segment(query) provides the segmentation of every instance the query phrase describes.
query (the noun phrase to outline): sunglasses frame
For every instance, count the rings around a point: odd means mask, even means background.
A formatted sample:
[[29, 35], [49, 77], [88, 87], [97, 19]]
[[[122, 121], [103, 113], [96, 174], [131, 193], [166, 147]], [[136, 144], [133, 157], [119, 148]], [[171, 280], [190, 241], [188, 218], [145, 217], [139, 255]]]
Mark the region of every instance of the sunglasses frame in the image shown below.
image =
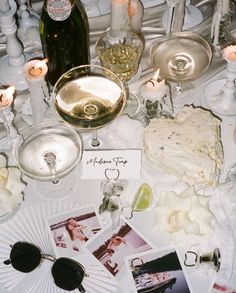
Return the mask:
[[[57, 258], [49, 254], [43, 253], [41, 249], [42, 248], [40, 248], [34, 244], [30, 243], [26, 241], [19, 241], [14, 244], [14, 245], [10, 245], [11, 249], [13, 249], [13, 248], [17, 243], [30, 245], [35, 248], [40, 252], [41, 258], [39, 263], [38, 266], [31, 270], [33, 271], [39, 267], [44, 259], [48, 260], [54, 263], [61, 258], [63, 258], [63, 257]], [[84, 277], [89, 277], [89, 276], [86, 272], [84, 266], [78, 262], [72, 259], [64, 257], [72, 262], [73, 263], [77, 264], [80, 268], [82, 268], [84, 275], [82, 280], [83, 282]], [[84, 292], [86, 292], [83, 286], [82, 285], [82, 281], [81, 284], [79, 285], [78, 286], [79, 291], [83, 293]], [[10, 258], [4, 261], [5, 266], [6, 265], [12, 264], [12, 262]], [[58, 287], [62, 289], [64, 289], [60, 287], [55, 284]], [[15, 269], [13, 266], [12, 267]], [[20, 271], [19, 269], [18, 271]], [[11, 255], [11, 252], [10, 253]]]

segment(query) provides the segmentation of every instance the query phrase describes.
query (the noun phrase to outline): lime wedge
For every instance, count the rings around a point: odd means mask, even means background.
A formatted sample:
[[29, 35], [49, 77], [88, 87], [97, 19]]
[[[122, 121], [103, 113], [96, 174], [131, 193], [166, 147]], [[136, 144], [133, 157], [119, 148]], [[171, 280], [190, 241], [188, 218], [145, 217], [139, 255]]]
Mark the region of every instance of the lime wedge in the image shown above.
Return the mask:
[[151, 188], [148, 184], [144, 183], [139, 187], [139, 188], [135, 196], [134, 200], [132, 204], [132, 210], [135, 211], [143, 211], [149, 207], [152, 201], [153, 197], [153, 193]]

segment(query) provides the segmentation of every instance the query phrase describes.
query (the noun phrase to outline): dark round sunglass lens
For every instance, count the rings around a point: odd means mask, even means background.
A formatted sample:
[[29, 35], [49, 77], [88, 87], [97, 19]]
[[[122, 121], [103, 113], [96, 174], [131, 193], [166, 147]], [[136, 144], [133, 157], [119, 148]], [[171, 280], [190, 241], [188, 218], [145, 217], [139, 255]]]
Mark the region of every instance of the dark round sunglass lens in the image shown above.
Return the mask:
[[27, 273], [32, 271], [33, 270], [40, 264], [41, 258], [41, 253], [39, 249], [35, 246], [31, 244], [24, 242], [18, 242], [13, 245], [10, 255], [11, 264], [16, 270]]
[[59, 287], [65, 290], [71, 291], [79, 287], [83, 280], [85, 274], [84, 270], [82, 266], [76, 262], [70, 259], [66, 258], [58, 258], [52, 267], [52, 274], [54, 278], [55, 284]]

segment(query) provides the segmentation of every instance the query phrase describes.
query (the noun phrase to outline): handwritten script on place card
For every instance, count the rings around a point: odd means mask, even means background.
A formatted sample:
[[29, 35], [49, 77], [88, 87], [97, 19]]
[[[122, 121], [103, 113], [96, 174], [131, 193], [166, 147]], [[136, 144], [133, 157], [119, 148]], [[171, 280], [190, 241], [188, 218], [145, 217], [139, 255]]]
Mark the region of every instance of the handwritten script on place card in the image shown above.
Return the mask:
[[82, 161], [82, 179], [105, 179], [110, 180], [115, 179], [136, 179], [140, 178], [141, 160], [141, 150], [110, 150], [92, 151], [84, 151]]

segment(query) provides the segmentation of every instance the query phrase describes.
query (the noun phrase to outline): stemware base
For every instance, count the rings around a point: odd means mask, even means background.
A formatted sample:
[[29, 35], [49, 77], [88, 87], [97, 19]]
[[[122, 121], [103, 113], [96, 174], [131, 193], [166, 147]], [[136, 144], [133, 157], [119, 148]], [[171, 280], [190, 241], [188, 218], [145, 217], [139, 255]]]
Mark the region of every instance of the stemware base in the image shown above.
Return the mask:
[[173, 106], [177, 108], [183, 107], [184, 105], [188, 105], [192, 104], [196, 97], [192, 94], [192, 91], [194, 88], [193, 84], [189, 82], [190, 83], [173, 84], [171, 86], [171, 95]]
[[129, 93], [129, 96], [126, 101], [126, 105], [124, 109], [123, 114], [126, 114], [131, 118], [135, 117], [139, 112], [141, 105], [140, 98], [139, 100], [138, 96], [132, 93]]
[[63, 200], [70, 196], [75, 190], [77, 185], [77, 177], [75, 173], [70, 173], [68, 176], [64, 177], [57, 182], [58, 183], [53, 183], [53, 181], [34, 181], [34, 188], [38, 195], [39, 196], [45, 199], [54, 201], [57, 200]]
[[219, 115], [226, 116], [235, 116], [236, 114], [236, 98], [234, 97], [233, 99], [229, 97], [224, 96], [224, 94], [222, 90], [227, 80], [228, 79], [222, 79], [214, 81], [207, 86], [205, 90], [205, 95], [206, 103], [211, 110], [215, 113]]

